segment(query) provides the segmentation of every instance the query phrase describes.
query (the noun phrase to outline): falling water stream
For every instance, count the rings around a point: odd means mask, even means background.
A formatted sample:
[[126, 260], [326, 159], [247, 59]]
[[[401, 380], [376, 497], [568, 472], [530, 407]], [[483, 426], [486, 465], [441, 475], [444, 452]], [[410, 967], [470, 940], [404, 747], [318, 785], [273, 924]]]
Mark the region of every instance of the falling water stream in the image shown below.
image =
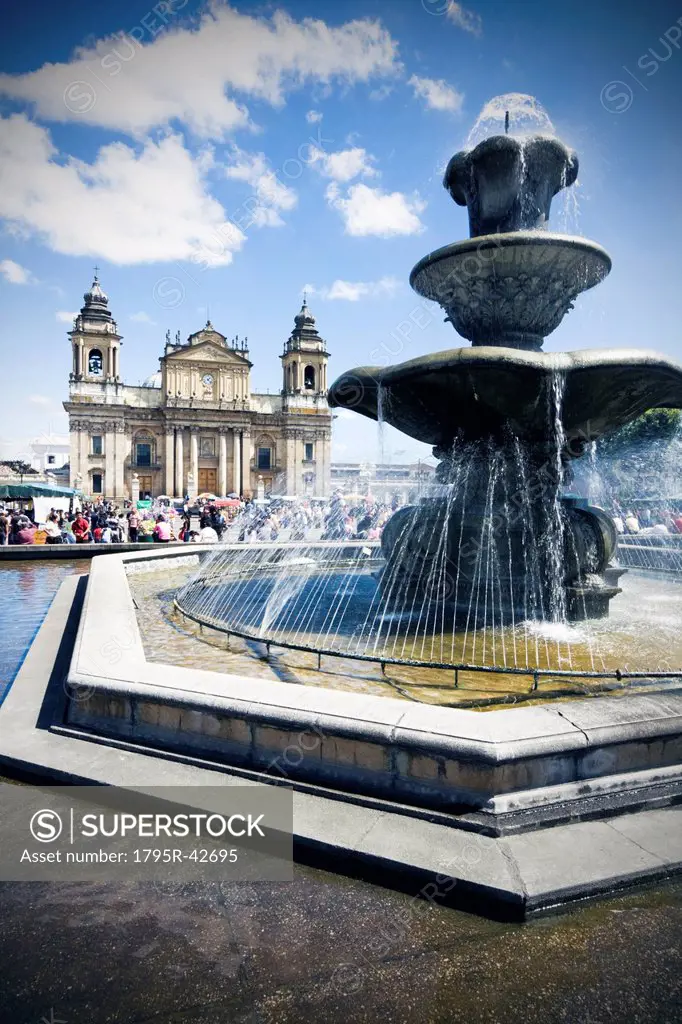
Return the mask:
[[[252, 545], [215, 551], [178, 594], [178, 605], [197, 619], [238, 634], [313, 650], [410, 663], [488, 666], [517, 670], [607, 669], [603, 658], [595, 658], [589, 627], [567, 622], [564, 553], [567, 540], [561, 496], [563, 435], [561, 408], [565, 381], [559, 372], [549, 376], [546, 391], [547, 426], [544, 462], [540, 465], [511, 433], [504, 443], [456, 440], [444, 459], [444, 469], [432, 495], [401, 511], [388, 562], [375, 544], [345, 541]], [[387, 394], [379, 400], [378, 430], [381, 435]], [[515, 544], [520, 545], [522, 573], [513, 554]]]

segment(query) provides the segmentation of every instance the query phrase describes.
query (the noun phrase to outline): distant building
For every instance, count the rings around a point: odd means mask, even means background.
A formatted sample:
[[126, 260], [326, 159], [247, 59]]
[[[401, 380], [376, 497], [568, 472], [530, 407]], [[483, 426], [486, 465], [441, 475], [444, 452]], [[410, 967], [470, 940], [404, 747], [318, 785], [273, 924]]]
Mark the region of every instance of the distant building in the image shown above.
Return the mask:
[[355, 495], [368, 496], [381, 503], [389, 503], [395, 500], [403, 504], [417, 500], [435, 479], [435, 467], [424, 460], [415, 463], [399, 464], [388, 464], [333, 462], [331, 466], [331, 488], [333, 492], [338, 490], [347, 495]]
[[265, 494], [325, 495], [330, 489], [331, 413], [326, 400], [328, 353], [305, 300], [281, 355], [283, 384], [280, 394], [262, 394], [251, 392], [248, 339], [226, 339], [209, 321], [183, 343], [178, 332], [173, 342], [168, 331], [159, 371], [138, 387], [121, 383], [120, 351], [122, 339], [108, 306], [108, 300], [96, 276], [70, 332], [73, 364], [69, 380], [69, 398], [63, 405], [69, 415], [71, 483], [87, 495], [119, 500], [131, 496], [136, 478], [141, 496], [193, 497], [202, 492], [250, 496], [262, 490]]
[[70, 441], [68, 435], [47, 434], [34, 438], [29, 444], [31, 453], [30, 465], [41, 474], [56, 474], [60, 476], [59, 472], [69, 465], [70, 451]]

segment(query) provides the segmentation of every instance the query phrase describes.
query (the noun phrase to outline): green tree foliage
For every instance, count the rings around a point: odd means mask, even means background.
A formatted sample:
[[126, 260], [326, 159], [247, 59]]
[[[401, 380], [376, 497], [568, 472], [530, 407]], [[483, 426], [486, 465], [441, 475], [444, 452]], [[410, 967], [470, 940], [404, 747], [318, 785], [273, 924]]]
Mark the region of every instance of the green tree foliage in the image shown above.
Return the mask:
[[658, 408], [649, 410], [610, 435], [603, 438], [598, 442], [598, 452], [606, 456], [615, 456], [631, 454], [638, 450], [653, 443], [672, 441], [680, 428], [682, 412], [677, 409]]
[[27, 463], [21, 460], [1, 460], [0, 464], [10, 469], [14, 472], [21, 475], [38, 475], [38, 471], [33, 468]]
[[682, 415], [679, 409], [651, 409], [614, 433], [597, 441], [597, 457], [600, 476], [614, 499], [621, 501], [645, 497], [662, 498], [682, 494]]

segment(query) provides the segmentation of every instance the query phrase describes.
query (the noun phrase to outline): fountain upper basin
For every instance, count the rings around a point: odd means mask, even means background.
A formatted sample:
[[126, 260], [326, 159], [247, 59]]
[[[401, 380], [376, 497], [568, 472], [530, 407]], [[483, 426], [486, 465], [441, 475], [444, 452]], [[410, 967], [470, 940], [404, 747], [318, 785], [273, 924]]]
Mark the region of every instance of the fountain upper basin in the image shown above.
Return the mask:
[[610, 272], [611, 260], [607, 252], [599, 245], [586, 239], [537, 230], [492, 234], [477, 237], [443, 247], [424, 257], [411, 271], [410, 284], [417, 293], [440, 304], [458, 333], [476, 345], [492, 345], [539, 350], [545, 337], [557, 328], [578, 295], [602, 281]]
[[522, 441], [539, 445], [546, 443], [551, 392], [555, 374], [561, 374], [566, 382], [560, 412], [569, 456], [578, 457], [588, 443], [625, 424], [654, 406], [682, 408], [682, 365], [659, 353], [634, 349], [587, 350], [564, 353], [545, 353], [493, 346], [480, 346], [435, 352], [391, 367], [359, 367], [342, 374], [332, 385], [328, 398], [330, 406], [349, 408], [376, 421], [380, 399], [382, 419], [406, 434], [424, 442], [447, 449], [461, 433], [468, 438], [500, 436], [509, 428]]

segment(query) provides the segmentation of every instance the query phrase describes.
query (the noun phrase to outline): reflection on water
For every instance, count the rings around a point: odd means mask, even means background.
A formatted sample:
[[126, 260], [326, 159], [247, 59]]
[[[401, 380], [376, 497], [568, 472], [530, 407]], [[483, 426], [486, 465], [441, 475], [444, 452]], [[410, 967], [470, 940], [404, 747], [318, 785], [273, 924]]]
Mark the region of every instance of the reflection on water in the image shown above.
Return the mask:
[[[565, 699], [611, 689], [618, 695], [635, 692], [643, 685], [635, 681], [629, 684], [586, 678], [568, 678], [552, 674], [538, 679], [536, 690], [532, 671], [515, 675], [459, 670], [456, 685], [453, 670], [388, 664], [383, 672], [380, 664], [326, 655], [319, 666], [317, 654], [272, 647], [269, 658], [263, 643], [236, 638], [206, 627], [202, 629], [174, 612], [172, 602], [177, 589], [187, 582], [191, 571], [183, 569], [172, 572], [130, 576], [130, 585], [134, 593], [147, 657], [154, 661], [272, 680], [394, 697], [447, 706], [497, 707], [508, 702], [545, 702], [551, 698]], [[529, 648], [542, 666], [544, 653], [552, 672], [564, 668], [583, 671], [682, 671], [682, 581], [631, 571], [624, 580], [624, 592], [611, 602], [611, 618], [573, 624], [524, 623], [507, 632], [505, 649], [489, 636], [485, 649], [479, 637], [480, 664], [501, 664], [498, 657], [504, 649], [519, 666], [528, 665]], [[396, 652], [403, 657], [437, 659], [440, 652], [421, 639], [408, 648], [398, 632], [395, 636]], [[462, 652], [462, 635], [440, 634], [438, 644], [447, 639], [447, 654]], [[300, 634], [296, 641], [314, 643], [320, 636]], [[268, 599], [269, 589], [262, 589], [260, 614]], [[254, 617], [253, 607], [245, 606], [246, 618]], [[661, 689], [682, 684], [659, 682]], [[354, 598], [363, 591], [361, 587], [354, 587]], [[353, 634], [349, 628], [345, 641]]]
[[14, 678], [32, 641], [42, 622], [62, 580], [75, 572], [87, 571], [90, 560], [74, 559], [51, 562], [43, 561], [17, 561], [0, 564], [0, 701]]

